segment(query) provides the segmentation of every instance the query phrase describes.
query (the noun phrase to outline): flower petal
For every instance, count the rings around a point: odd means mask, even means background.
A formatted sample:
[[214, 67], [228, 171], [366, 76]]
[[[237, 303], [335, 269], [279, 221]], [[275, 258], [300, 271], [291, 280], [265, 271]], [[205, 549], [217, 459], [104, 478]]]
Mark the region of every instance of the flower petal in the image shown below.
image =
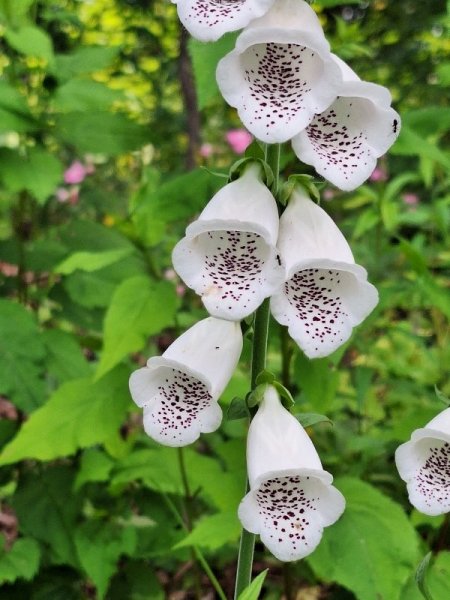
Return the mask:
[[278, 246], [287, 272], [287, 280], [271, 297], [271, 310], [274, 317], [280, 324], [288, 326], [290, 335], [310, 359], [328, 355], [349, 339], [353, 327], [359, 324], [371, 312], [378, 302], [378, 292], [367, 280], [367, 274], [364, 268], [355, 264], [351, 251], [343, 235], [326, 212], [313, 202], [302, 189], [298, 188], [293, 193], [288, 206], [281, 218]]
[[338, 93], [338, 98], [323, 112], [315, 116], [311, 123], [292, 140], [292, 146], [297, 156], [304, 162], [313, 166], [317, 172], [339, 188], [346, 191], [354, 189], [363, 183], [372, 173], [376, 165], [377, 158], [384, 154], [397, 138], [400, 130], [400, 118], [397, 112], [390, 107], [390, 95], [387, 89], [375, 84], [358, 80], [356, 74], [354, 79], [344, 81]]
[[265, 16], [252, 22], [237, 39], [235, 49], [219, 62], [216, 75], [221, 93], [229, 104], [237, 108], [240, 118], [249, 131], [262, 141], [270, 143], [287, 141], [308, 125], [316, 113], [322, 112], [336, 97], [336, 91], [341, 84], [342, 78], [339, 67], [331, 58], [329, 47], [314, 11], [306, 3], [292, 0], [279, 0]]
[[171, 446], [181, 446], [195, 441], [201, 433], [207, 433], [216, 430], [221, 421], [221, 410], [217, 403], [218, 398], [227, 384], [237, 364], [242, 347], [242, 336], [239, 324], [210, 317], [199, 322], [177, 339], [166, 351], [163, 356], [150, 358], [146, 367], [135, 371], [130, 378], [130, 392], [137, 405], [144, 408], [144, 427], [149, 436], [163, 444]]
[[171, 0], [176, 3], [180, 20], [193, 37], [202, 41], [215, 41], [225, 33], [243, 28], [252, 20], [264, 14], [274, 2], [273, 0]]
[[397, 449], [395, 457], [397, 468], [402, 478], [407, 484], [410, 503], [422, 513], [433, 516], [450, 512], [450, 441], [433, 437], [425, 437], [418, 440], [405, 443]]
[[283, 561], [299, 560], [314, 551], [320, 541], [324, 527], [332, 524], [340, 517], [345, 507], [345, 499], [337, 489], [311, 474], [305, 469], [296, 473], [284, 474], [262, 481], [259, 486], [248, 493], [239, 506], [238, 515], [243, 525], [248, 531], [260, 535], [262, 541], [276, 558]]
[[227, 185], [215, 195], [196, 221], [187, 228], [185, 237], [175, 246], [172, 257], [174, 267], [185, 283], [200, 295], [206, 308], [211, 315], [224, 319], [239, 320], [251, 314], [284, 280], [284, 271], [275, 246], [278, 230], [278, 214], [274, 198], [258, 178], [259, 169], [251, 168], [238, 180]]

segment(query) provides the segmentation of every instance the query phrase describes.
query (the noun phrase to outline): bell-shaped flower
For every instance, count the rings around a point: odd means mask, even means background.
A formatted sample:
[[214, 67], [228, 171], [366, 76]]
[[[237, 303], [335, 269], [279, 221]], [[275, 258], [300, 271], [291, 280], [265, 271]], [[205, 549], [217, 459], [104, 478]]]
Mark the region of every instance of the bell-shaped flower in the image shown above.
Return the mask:
[[235, 49], [219, 62], [216, 75], [219, 88], [226, 101], [238, 110], [239, 117], [249, 131], [257, 138], [268, 143], [284, 142], [292, 138], [309, 124], [315, 115], [325, 110], [335, 99], [342, 80], [340, 69], [332, 59], [329, 47], [318, 19], [312, 8], [302, 0], [278, 0], [263, 17], [253, 21], [237, 38]]
[[332, 485], [333, 477], [323, 469], [318, 455], [308, 435], [298, 421], [282, 405], [274, 387], [268, 385], [258, 411], [250, 425], [247, 444], [247, 462], [250, 491], [243, 499], [238, 510], [239, 517], [245, 529], [260, 536], [262, 541], [274, 556], [283, 561], [298, 560], [313, 552], [320, 541], [324, 527], [331, 525], [340, 517], [345, 507], [345, 500], [341, 493]]
[[279, 222], [275, 199], [260, 178], [260, 166], [253, 162], [240, 178], [223, 187], [211, 200], [194, 223], [188, 226], [185, 237], [175, 246], [172, 256], [174, 268], [187, 285], [200, 295], [206, 308], [211, 315], [224, 319], [239, 320], [251, 314], [266, 297], [270, 296], [284, 279], [284, 271], [277, 253], [276, 244]]
[[325, 357], [349, 339], [353, 327], [359, 324], [371, 312], [378, 302], [378, 292], [367, 280], [367, 273], [364, 268], [356, 264], [349, 246], [341, 232], [326, 212], [310, 199], [306, 192], [299, 186], [294, 190], [287, 208], [281, 217], [278, 247], [287, 272], [286, 281], [271, 298], [271, 310], [274, 317], [280, 324], [288, 326], [290, 335], [309, 358]]
[[343, 82], [338, 92], [338, 97], [326, 110], [315, 116], [311, 123], [292, 140], [292, 148], [301, 161], [313, 166], [317, 172], [341, 190], [350, 191], [362, 184], [372, 173], [376, 166], [377, 158], [384, 154], [395, 141], [400, 131], [400, 118], [397, 112], [391, 108], [391, 97], [389, 91], [380, 85], [363, 81], [338, 57], [333, 56], [334, 61], [341, 69]]
[[395, 455], [396, 465], [401, 478], [406, 482], [410, 502], [416, 509], [425, 514], [433, 516], [448, 513], [450, 509], [450, 408], [447, 408], [434, 418], [423, 428], [418, 429], [413, 432], [410, 440], [397, 448]]
[[177, 6], [178, 15], [183, 25], [194, 38], [203, 41], [215, 41], [225, 33], [243, 28], [252, 20], [263, 15], [273, 4], [275, 0], [172, 0]]
[[147, 434], [159, 443], [169, 446], [183, 446], [196, 441], [200, 434], [214, 431], [219, 427], [222, 417], [221, 409], [217, 401], [229, 381], [238, 362], [242, 348], [242, 335], [239, 323], [209, 317], [197, 323], [174, 341], [161, 357], [153, 357], [148, 360], [147, 366], [136, 371], [131, 375], [129, 384], [132, 397], [136, 404], [144, 409], [144, 427]]

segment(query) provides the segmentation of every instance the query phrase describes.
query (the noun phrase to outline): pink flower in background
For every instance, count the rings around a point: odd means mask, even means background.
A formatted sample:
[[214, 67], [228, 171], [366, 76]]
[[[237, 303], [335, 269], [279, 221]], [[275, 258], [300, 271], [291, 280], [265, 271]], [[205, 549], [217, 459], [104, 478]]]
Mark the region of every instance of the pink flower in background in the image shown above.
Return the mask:
[[204, 158], [208, 158], [212, 156], [214, 152], [214, 148], [212, 144], [208, 143], [203, 143], [200, 147], [199, 152], [200, 156]]
[[387, 181], [388, 178], [387, 173], [382, 167], [378, 166], [377, 166], [372, 173], [369, 178], [370, 181], [374, 182]]
[[64, 183], [69, 184], [75, 185], [81, 183], [85, 178], [88, 172], [85, 166], [79, 161], [74, 161], [68, 168], [64, 173]]
[[225, 137], [232, 150], [237, 154], [242, 154], [253, 141], [253, 137], [247, 130], [243, 129], [232, 129], [227, 132]]
[[58, 201], [62, 203], [68, 202], [70, 196], [70, 192], [67, 188], [59, 187], [55, 192], [55, 196]]
[[417, 194], [411, 193], [406, 193], [402, 195], [402, 199], [404, 203], [410, 206], [416, 206], [419, 202], [419, 198]]

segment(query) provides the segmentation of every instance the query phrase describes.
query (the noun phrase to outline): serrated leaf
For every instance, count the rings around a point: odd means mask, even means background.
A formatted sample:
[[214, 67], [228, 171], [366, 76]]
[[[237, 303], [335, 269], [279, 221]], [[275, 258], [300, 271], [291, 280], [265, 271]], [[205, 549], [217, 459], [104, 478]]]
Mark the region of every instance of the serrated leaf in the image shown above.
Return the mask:
[[138, 276], [126, 280], [116, 289], [105, 317], [104, 328], [104, 346], [96, 377], [100, 378], [125, 357], [129, 353], [138, 351], [144, 346], [148, 336], [152, 335], [173, 324], [179, 303], [174, 286], [164, 281], [156, 283], [152, 282], [145, 276]]
[[124, 554], [131, 555], [135, 549], [137, 538], [135, 529], [128, 527], [123, 527], [112, 523], [97, 521], [91, 521], [81, 525], [75, 532], [75, 542], [80, 563], [87, 574], [92, 580], [97, 590], [98, 598], [103, 599], [107, 590], [110, 579], [116, 570], [119, 557]]
[[21, 476], [20, 483], [12, 499], [13, 508], [17, 514], [21, 530], [25, 535], [30, 536], [44, 543], [50, 550], [50, 558], [57, 564], [67, 564], [78, 567], [77, 557], [73, 537], [73, 533], [77, 519], [79, 519], [82, 503], [81, 497], [73, 492], [73, 474], [70, 467], [62, 466], [57, 466], [47, 469], [42, 469], [37, 476], [36, 470]]
[[54, 272], [66, 275], [70, 274], [77, 270], [88, 272], [96, 271], [119, 261], [132, 253], [133, 249], [131, 248], [124, 248], [99, 252], [90, 252], [82, 251], [74, 253], [55, 267]]
[[72, 454], [78, 449], [102, 442], [112, 436], [122, 423], [129, 405], [128, 374], [127, 369], [117, 368], [98, 382], [94, 382], [89, 378], [77, 379], [63, 384], [50, 398], [46, 404], [32, 414], [22, 427], [17, 435], [5, 448], [0, 458], [0, 464], [10, 464], [26, 458], [32, 458], [40, 460], [48, 460]]
[[39, 202], [43, 203], [55, 190], [58, 184], [62, 181], [63, 167], [58, 158], [39, 147], [30, 148], [26, 157], [20, 155], [16, 152], [8, 149], [1, 149], [0, 154], [0, 179], [9, 190], [13, 192], [18, 192], [24, 190], [29, 191]]
[[324, 536], [316, 551], [306, 559], [316, 574], [327, 582], [336, 582], [352, 591], [359, 600], [377, 600], [384, 598], [391, 600], [398, 598], [399, 592], [417, 563], [418, 555], [418, 536], [403, 510], [399, 505], [370, 485], [354, 478], [343, 478], [335, 481], [336, 487], [341, 490], [346, 499], [346, 509], [342, 517], [331, 527], [325, 529]]
[[239, 595], [238, 600], [258, 600], [261, 590], [267, 574], [269, 569], [266, 569], [256, 577], [246, 589]]
[[22, 538], [17, 540], [9, 551], [0, 550], [0, 584], [13, 582], [17, 579], [24, 579], [28, 580], [32, 579], [37, 572], [39, 567], [40, 555], [40, 550], [39, 545], [34, 539], [28, 538]]
[[182, 540], [174, 546], [174, 549], [178, 549], [191, 546], [196, 546], [211, 550], [216, 550], [225, 544], [233, 542], [237, 540], [241, 531], [241, 527], [235, 510], [227, 512], [222, 512], [204, 517], [196, 524], [191, 532]]

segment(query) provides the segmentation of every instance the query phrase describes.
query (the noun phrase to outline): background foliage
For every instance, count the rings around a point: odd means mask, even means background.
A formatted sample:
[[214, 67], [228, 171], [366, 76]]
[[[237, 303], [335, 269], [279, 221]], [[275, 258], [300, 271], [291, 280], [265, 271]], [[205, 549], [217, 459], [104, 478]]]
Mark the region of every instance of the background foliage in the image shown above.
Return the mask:
[[[222, 102], [212, 78], [217, 60], [234, 44], [232, 35], [210, 46], [187, 40], [178, 23], [174, 6], [162, 0], [0, 0], [0, 507], [0, 600], [24, 598], [36, 600], [215, 598], [213, 589], [200, 564], [199, 553], [208, 561], [229, 597], [232, 593], [239, 526], [235, 512], [245, 487], [245, 420], [225, 419], [222, 429], [183, 451], [159, 447], [143, 434], [139, 413], [130, 400], [127, 383], [130, 372], [167, 347], [177, 334], [205, 315], [197, 298], [182, 286], [171, 268], [170, 251], [186, 227], [224, 180], [199, 167], [225, 172], [234, 157], [224, 138], [227, 130], [240, 126], [235, 113]], [[264, 598], [415, 600], [421, 597], [413, 575], [428, 550], [434, 553], [425, 578], [434, 600], [450, 598], [450, 535], [447, 518], [428, 518], [411, 509], [393, 463], [394, 448], [444, 407], [437, 396], [450, 395], [448, 325], [450, 158], [448, 149], [450, 68], [449, 7], [444, 1], [384, 0], [359, 1], [319, 0], [315, 4], [334, 49], [365, 78], [389, 86], [404, 123], [399, 140], [368, 183], [349, 195], [324, 186], [323, 202], [348, 237], [358, 261], [365, 265], [381, 293], [380, 305], [344, 348], [327, 359], [307, 361], [273, 323], [270, 340], [269, 369], [279, 372], [296, 397], [298, 412], [325, 414], [333, 423], [312, 417], [310, 431], [324, 463], [347, 498], [348, 507], [340, 522], [326, 530], [321, 547], [306, 560], [284, 569], [258, 545], [254, 574], [270, 570], [255, 583]], [[248, 392], [249, 339], [239, 368], [221, 400], [225, 415], [233, 398]], [[80, 184], [64, 183], [64, 172], [76, 159], [89, 168]], [[283, 156], [284, 176], [299, 170], [298, 164], [286, 146]], [[192, 62], [198, 110], [190, 76]]]

